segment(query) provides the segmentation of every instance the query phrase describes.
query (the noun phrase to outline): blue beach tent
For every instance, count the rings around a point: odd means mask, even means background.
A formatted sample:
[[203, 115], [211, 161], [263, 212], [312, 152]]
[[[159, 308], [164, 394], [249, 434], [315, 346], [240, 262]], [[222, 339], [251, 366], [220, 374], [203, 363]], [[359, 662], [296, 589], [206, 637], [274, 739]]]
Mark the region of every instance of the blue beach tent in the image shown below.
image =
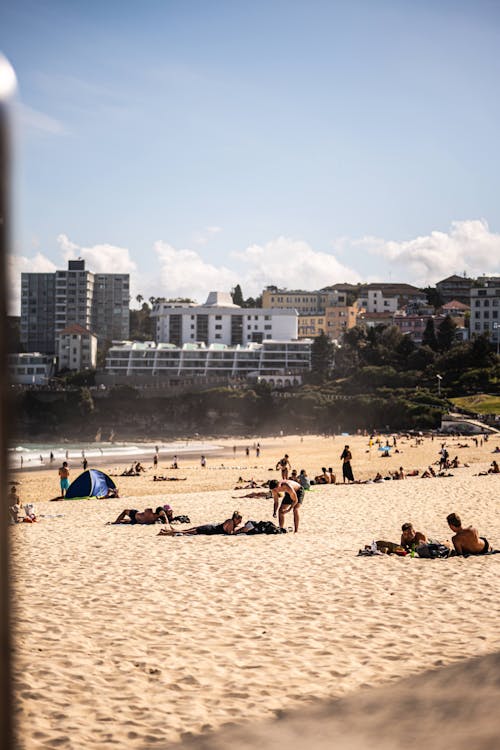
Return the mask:
[[71, 484], [66, 493], [66, 499], [85, 499], [99, 497], [106, 497], [109, 488], [114, 489], [116, 486], [112, 479], [102, 471], [93, 469], [89, 469], [80, 474]]

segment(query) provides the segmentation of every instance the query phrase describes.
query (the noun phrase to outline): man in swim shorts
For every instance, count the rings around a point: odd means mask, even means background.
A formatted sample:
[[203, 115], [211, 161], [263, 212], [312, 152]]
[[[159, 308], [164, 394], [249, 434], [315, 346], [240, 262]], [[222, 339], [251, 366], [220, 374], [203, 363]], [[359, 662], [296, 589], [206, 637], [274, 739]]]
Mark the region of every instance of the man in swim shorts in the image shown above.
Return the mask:
[[462, 523], [460, 518], [457, 513], [452, 513], [447, 516], [447, 522], [450, 528], [454, 533], [452, 540], [456, 555], [479, 555], [488, 553], [491, 549], [488, 540], [484, 537], [479, 537], [477, 529], [470, 526], [466, 528], [462, 528]]
[[285, 480], [288, 478], [288, 471], [291, 467], [288, 454], [285, 454], [284, 457], [279, 460], [276, 465], [276, 470], [281, 470], [282, 479]]
[[[272, 479], [269, 483], [269, 488], [272, 493], [274, 502], [273, 509], [273, 517], [276, 518], [277, 511], [278, 513], [280, 528], [284, 528], [284, 515], [293, 510], [294, 524], [294, 531], [298, 533], [299, 525], [299, 510], [303, 500], [304, 490], [299, 483], [290, 479], [280, 481]], [[279, 506], [281, 492], [285, 494]]]
[[67, 489], [69, 488], [69, 472], [68, 465], [65, 460], [60, 468], [59, 468], [58, 472], [60, 479], [61, 497], [65, 497]]

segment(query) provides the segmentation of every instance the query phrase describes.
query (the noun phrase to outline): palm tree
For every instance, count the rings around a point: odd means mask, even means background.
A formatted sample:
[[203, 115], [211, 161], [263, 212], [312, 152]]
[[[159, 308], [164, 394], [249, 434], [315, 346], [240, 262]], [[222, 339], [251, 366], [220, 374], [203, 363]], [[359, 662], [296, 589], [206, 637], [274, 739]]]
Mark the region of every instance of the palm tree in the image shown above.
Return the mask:
[[144, 298], [141, 294], [139, 294], [136, 297], [136, 301], [140, 306]]

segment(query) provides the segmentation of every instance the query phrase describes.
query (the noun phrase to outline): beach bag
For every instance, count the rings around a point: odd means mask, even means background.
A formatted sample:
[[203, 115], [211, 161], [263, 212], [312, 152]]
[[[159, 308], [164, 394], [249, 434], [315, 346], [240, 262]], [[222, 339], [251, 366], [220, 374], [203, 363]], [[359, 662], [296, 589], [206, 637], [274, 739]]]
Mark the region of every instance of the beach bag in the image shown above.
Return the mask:
[[416, 548], [417, 555], [421, 558], [427, 559], [446, 558], [450, 555], [450, 551], [448, 547], [438, 542], [429, 542], [431, 543], [421, 544]]
[[249, 535], [264, 534], [275, 534], [286, 533], [286, 529], [281, 529], [272, 522], [270, 521], [260, 521], [258, 522], [253, 522], [254, 526], [252, 530], [248, 532]]

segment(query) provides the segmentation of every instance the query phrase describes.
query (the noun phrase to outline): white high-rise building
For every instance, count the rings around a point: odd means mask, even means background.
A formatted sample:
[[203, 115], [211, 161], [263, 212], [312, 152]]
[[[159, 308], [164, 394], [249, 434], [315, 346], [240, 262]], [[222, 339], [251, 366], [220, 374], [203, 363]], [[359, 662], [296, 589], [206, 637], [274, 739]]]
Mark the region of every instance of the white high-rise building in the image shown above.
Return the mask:
[[231, 294], [211, 291], [204, 305], [158, 301], [153, 307], [152, 317], [156, 319], [156, 343], [172, 343], [179, 347], [189, 343], [222, 344], [229, 346], [245, 345], [249, 343], [261, 343], [267, 340], [292, 341], [298, 338], [298, 315], [296, 309], [264, 308], [242, 308], [232, 302]]

